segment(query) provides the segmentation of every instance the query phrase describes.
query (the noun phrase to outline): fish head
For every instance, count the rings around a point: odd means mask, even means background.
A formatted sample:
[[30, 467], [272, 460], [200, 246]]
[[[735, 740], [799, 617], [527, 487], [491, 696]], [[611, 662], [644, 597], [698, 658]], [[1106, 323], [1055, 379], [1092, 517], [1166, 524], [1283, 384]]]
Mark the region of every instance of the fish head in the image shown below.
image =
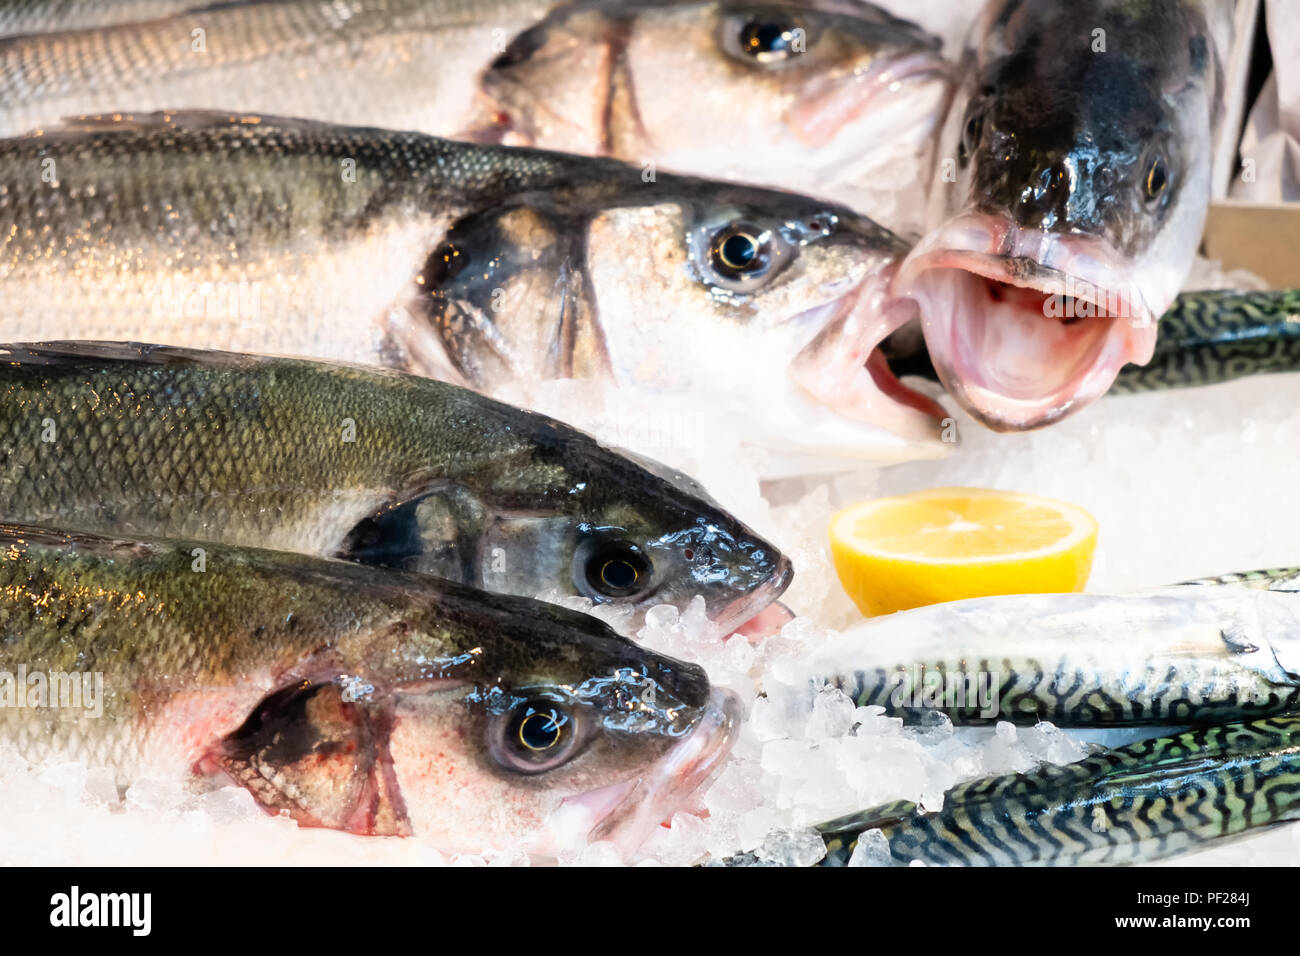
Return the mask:
[[978, 420], [1000, 431], [1038, 427], [1076, 411], [1107, 391], [1123, 364], [1149, 362], [1156, 340], [1156, 323], [1184, 282], [1201, 237], [1210, 191], [1210, 138], [1218, 78], [1213, 42], [1193, 4], [1042, 3], [1037, 0], [1011, 0], [990, 5], [975, 34], [982, 37], [967, 53], [962, 83], [944, 128], [928, 217], [933, 226], [900, 269], [896, 290], [916, 298], [934, 366], [951, 393]]
[[729, 634], [777, 600], [793, 579], [792, 563], [781, 551], [713, 501], [699, 484], [687, 476], [641, 456], [606, 448], [584, 435], [568, 449], [583, 477], [575, 482], [565, 511], [547, 515], [498, 513], [485, 531], [484, 548], [500, 560], [484, 564], [481, 586], [527, 594], [558, 594], [630, 609], [632, 623], [641, 623], [648, 608], [665, 603], [684, 611], [697, 596], [703, 599], [707, 617], [720, 634]]
[[816, 456], [890, 461], [941, 454], [940, 430], [944, 412], [933, 401], [900, 385], [877, 347], [889, 333], [916, 316], [914, 302], [894, 297], [888, 288], [907, 247], [897, 237], [870, 220], [835, 204], [776, 191], [663, 175], [647, 180], [634, 168], [609, 162], [600, 181], [529, 197], [528, 205], [472, 215], [456, 225], [419, 288], [424, 324], [464, 384], [493, 395], [519, 383], [571, 378], [603, 383], [612, 424], [630, 430], [640, 401], [675, 409], [672, 441], [685, 448], [722, 429], [745, 444]]
[[580, 598], [628, 610], [630, 624], [638, 624], [651, 606], [668, 603], [684, 611], [699, 595], [710, 620], [724, 635], [748, 621], [782, 595], [793, 577], [791, 562], [780, 550], [722, 507], [694, 479], [647, 457], [605, 445], [587, 433], [545, 416], [481, 398], [468, 391], [412, 378], [413, 388], [450, 390], [440, 407], [498, 438], [474, 487], [414, 476], [405, 490], [351, 530], [336, 556], [360, 563], [434, 575], [497, 593], [554, 599]]
[[507, 143], [656, 163], [660, 168], [778, 185], [824, 196], [838, 182], [856, 183], [888, 157], [917, 151], [933, 134], [949, 91], [948, 71], [935, 38], [873, 6], [848, 2], [772, 3], [728, 2], [646, 2], [616, 5], [581, 4], [564, 6], [516, 39], [484, 75], [484, 125]]
[[556, 606], [447, 586], [436, 610], [404, 613], [391, 629], [364, 635], [294, 671], [212, 755], [216, 767], [250, 790], [265, 810], [290, 816], [305, 826], [322, 826], [364, 835], [413, 836], [451, 853], [514, 848], [549, 856], [576, 850], [590, 841], [609, 840], [629, 855], [711, 775], [734, 743], [739, 717], [738, 699], [729, 692], [711, 688], [702, 669], [642, 649], [592, 618]]

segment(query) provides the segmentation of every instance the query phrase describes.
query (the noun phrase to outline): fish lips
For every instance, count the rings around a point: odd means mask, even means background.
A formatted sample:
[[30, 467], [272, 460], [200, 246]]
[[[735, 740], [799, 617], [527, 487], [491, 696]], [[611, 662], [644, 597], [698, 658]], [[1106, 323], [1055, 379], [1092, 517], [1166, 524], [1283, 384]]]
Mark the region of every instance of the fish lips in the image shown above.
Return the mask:
[[1106, 392], [1124, 364], [1149, 362], [1156, 342], [1156, 317], [1140, 287], [1130, 277], [1124, 258], [1102, 237], [1079, 234], [1061, 234], [1021, 228], [1008, 219], [975, 212], [952, 220], [923, 238], [900, 266], [892, 291], [918, 302], [926, 344], [941, 382], [972, 417], [996, 431], [1026, 430], [1048, 425], [1083, 408]]
[[916, 304], [905, 298], [896, 297], [888, 290], [896, 280], [893, 267], [871, 277], [833, 303], [819, 307], [821, 329], [791, 362], [789, 376], [807, 396], [849, 420], [877, 426], [906, 441], [921, 442], [937, 440], [946, 411], [935, 401], [904, 386], [892, 372], [880, 347], [889, 335], [917, 317]]
[[794, 573], [793, 564], [787, 556], [781, 554], [770, 577], [751, 592], [740, 597], [728, 604], [715, 616], [710, 617], [721, 635], [729, 635], [757, 616], [761, 615], [778, 600], [791, 584]]
[[625, 857], [630, 857], [660, 825], [667, 822], [675, 811], [711, 777], [728, 755], [737, 738], [742, 718], [742, 709], [738, 696], [724, 689], [714, 687], [696, 726], [644, 775], [566, 799], [560, 811], [586, 826], [587, 842], [607, 841], [614, 843]]
[[[950, 68], [935, 52], [926, 51], [883, 59], [849, 76], [834, 75], [817, 81], [788, 108], [785, 118], [787, 127], [798, 142], [812, 149], [823, 149], [830, 146], [843, 129], [870, 117], [864, 129], [879, 134], [895, 134], [898, 130], [898, 113], [905, 111], [914, 117], [916, 145], [920, 145], [937, 124], [940, 105], [947, 100], [951, 90]], [[886, 118], [876, 115], [882, 100], [899, 99], [903, 91], [912, 95], [895, 105], [894, 113]]]

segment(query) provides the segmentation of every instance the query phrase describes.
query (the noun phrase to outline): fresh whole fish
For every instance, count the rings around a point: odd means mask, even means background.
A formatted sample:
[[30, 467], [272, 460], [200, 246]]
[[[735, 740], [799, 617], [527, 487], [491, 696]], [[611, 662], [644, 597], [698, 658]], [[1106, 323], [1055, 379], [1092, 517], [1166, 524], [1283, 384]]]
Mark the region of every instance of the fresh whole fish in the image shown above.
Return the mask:
[[819, 866], [846, 866], [862, 839], [877, 830], [884, 838], [868, 855], [869, 863], [898, 866], [917, 861], [932, 865], [987, 866], [1010, 865], [1070, 866], [1130, 864], [1158, 859], [1300, 816], [1300, 718], [1283, 716], [1195, 730], [1112, 749], [1065, 766], [1047, 766], [1031, 772], [981, 778], [946, 791], [941, 811], [928, 813], [906, 800], [828, 822], [820, 827], [828, 849]]
[[910, 185], [938, 125], [949, 93], [949, 72], [936, 38], [870, 4], [820, 0], [785, 4], [748, 0], [713, 2], [576, 3], [559, 6], [535, 26], [520, 34], [484, 75], [480, 127], [505, 142], [653, 164], [662, 169], [774, 186], [830, 199], [876, 215], [876, 192]]
[[701, 783], [730, 747], [738, 708], [730, 692], [711, 690], [703, 671], [637, 647], [589, 616], [527, 599], [488, 594], [438, 579], [270, 551], [207, 545], [203, 567], [196, 566], [190, 545], [158, 540], [116, 540], [6, 525], [0, 532], [0, 672], [0, 734], [30, 761], [75, 760], [111, 773], [120, 788], [146, 775], [242, 785], [269, 813], [286, 813], [302, 824], [376, 835], [417, 835], [444, 849], [478, 851], [497, 844], [555, 853], [567, 839], [610, 839], [630, 852]]
[[0, 518], [105, 534], [134, 534], [287, 550], [431, 573], [494, 591], [532, 596], [553, 592], [641, 610], [662, 602], [684, 609], [697, 593], [725, 634], [779, 597], [792, 578], [789, 560], [710, 500], [690, 478], [621, 454], [554, 420], [516, 409], [446, 383], [383, 371], [291, 360], [135, 346], [93, 344], [6, 348], [0, 370]]
[[879, 705], [892, 715], [914, 720], [929, 711], [942, 710], [957, 724], [978, 724], [1004, 720], [1028, 725], [1043, 720], [1069, 727], [1205, 723], [1275, 714], [1297, 708], [1300, 698], [1300, 569], [1284, 569], [1223, 578], [1126, 595], [1066, 594], [1018, 595], [970, 599], [916, 609], [866, 622], [829, 641], [800, 666], [798, 678], [782, 678], [778, 693], [808, 694], [824, 683], [840, 688], [860, 706]]
[[897, 383], [876, 347], [888, 333], [916, 315], [913, 304], [886, 293], [904, 246], [892, 233], [842, 207], [780, 192], [660, 174], [648, 182], [640, 169], [610, 161], [277, 118], [214, 114], [165, 114], [137, 119], [88, 119], [38, 135], [0, 142], [0, 227], [10, 236], [0, 259], [0, 340], [126, 339], [381, 364], [449, 379], [493, 395], [520, 382], [584, 378], [635, 394], [685, 398], [696, 416], [718, 415], [741, 441], [886, 460], [940, 454], [941, 407]]
[[[1226, 291], [1182, 292], [1159, 322], [1159, 334], [1152, 358], [1145, 366], [1127, 365], [1120, 371], [1110, 392], [1131, 393], [1214, 384], [1252, 375], [1300, 371], [1300, 290], [1239, 292]], [[911, 324], [895, 332], [881, 347], [893, 373], [900, 378], [908, 375], [939, 381], [918, 324]]]
[[[326, 121], [525, 144], [654, 164], [656, 168], [791, 188], [874, 212], [880, 196], [912, 183], [941, 117], [950, 86], [935, 38], [869, 4], [831, 0], [777, 4], [761, 2], [576, 2], [542, 21], [553, 0], [286, 0], [205, 5], [155, 1], [158, 19], [101, 14], [79, 27], [71, 19], [76, 10], [44, 10], [26, 17], [49, 32], [0, 42], [0, 135], [16, 135], [72, 115], [185, 108], [267, 112]], [[484, 94], [479, 78], [493, 62]], [[177, 14], [170, 6], [198, 6]]]
[[917, 299], [929, 352], [947, 389], [977, 419], [998, 431], [1047, 425], [1105, 393], [1126, 361], [1144, 365], [1153, 356], [1157, 320], [1181, 289], [1201, 240], [1211, 184], [1211, 144], [1222, 98], [1223, 68], [1231, 26], [1223, 0], [1134, 3], [1127, 0], [992, 0], [976, 22], [958, 74], [958, 89], [941, 135], [927, 218], [930, 228], [899, 271], [896, 289]]
[[[270, 0], [266, 2], [191, 3], [179, 14], [158, 8], [165, 15], [134, 23], [115, 13], [79, 28], [0, 38], [0, 135], [13, 136], [76, 115], [186, 108], [271, 112], [320, 120], [449, 134], [459, 130], [473, 103], [480, 71], [505, 49], [512, 36], [540, 18], [552, 4], [547, 0]], [[152, 4], [134, 4], [142, 12]]]

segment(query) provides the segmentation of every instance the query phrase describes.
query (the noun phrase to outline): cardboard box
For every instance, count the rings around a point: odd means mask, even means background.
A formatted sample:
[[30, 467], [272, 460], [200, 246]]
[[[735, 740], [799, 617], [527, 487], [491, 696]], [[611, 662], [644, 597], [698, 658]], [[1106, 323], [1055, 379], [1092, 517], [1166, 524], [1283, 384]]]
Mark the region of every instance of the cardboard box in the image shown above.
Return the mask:
[[1235, 15], [1233, 50], [1225, 69], [1225, 109], [1223, 125], [1215, 150], [1214, 183], [1203, 243], [1204, 255], [1222, 263], [1225, 268], [1244, 268], [1267, 280], [1275, 288], [1300, 288], [1300, 203], [1268, 204], [1228, 199], [1233, 181], [1240, 172], [1238, 152], [1254, 93], [1249, 83], [1256, 36], [1263, 13], [1262, 0], [1238, 0]]

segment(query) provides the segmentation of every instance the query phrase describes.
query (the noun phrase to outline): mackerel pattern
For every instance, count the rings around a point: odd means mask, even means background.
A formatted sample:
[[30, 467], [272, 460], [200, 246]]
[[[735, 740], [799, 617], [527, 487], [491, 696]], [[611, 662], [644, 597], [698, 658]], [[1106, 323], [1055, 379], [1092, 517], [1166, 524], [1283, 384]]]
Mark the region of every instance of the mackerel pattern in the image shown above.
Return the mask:
[[820, 827], [828, 849], [821, 866], [845, 866], [863, 833], [878, 829], [885, 837], [893, 866], [919, 861], [931, 865], [1112, 865], [1159, 859], [1256, 828], [1300, 817], [1300, 717], [1291, 716], [1231, 724], [1143, 741], [1105, 752], [1065, 766], [1047, 766], [1032, 772], [985, 777], [946, 792], [942, 811], [927, 814], [906, 800], [836, 820]]
[[1184, 586], [1201, 586], [1234, 585], [1258, 589], [1284, 591], [1300, 591], [1300, 567], [1287, 567], [1225, 574], [1181, 582]]
[[[1023, 726], [1048, 721], [1063, 727], [1199, 724], [1283, 713], [1300, 708], [1300, 685], [1277, 683], [1239, 668], [1230, 659], [1189, 662], [1177, 667], [1151, 664], [1139, 670], [1112, 676], [1102, 675], [1082, 658], [1063, 657], [1055, 660], [998, 658], [959, 661], [954, 667], [944, 663], [922, 664], [919, 671], [933, 670], [943, 677], [943, 696], [938, 706], [912, 706], [898, 703], [899, 672], [878, 668], [829, 677], [827, 684], [840, 689], [860, 706], [880, 706], [890, 715], [915, 723], [932, 710], [941, 710], [957, 725], [975, 726], [1007, 721]], [[979, 706], [979, 684], [972, 685], [970, 674], [999, 674], [996, 709]], [[965, 698], [947, 692], [959, 682]], [[944, 706], [948, 699], [969, 703]]]
[[869, 623], [822, 648], [807, 664], [806, 692], [814, 693], [823, 683], [840, 689], [860, 706], [879, 706], [888, 714], [915, 722], [928, 711], [941, 710], [957, 724], [975, 725], [1006, 721], [1029, 725], [1046, 719], [1060, 726], [1105, 726], [1207, 724], [1281, 714], [1300, 707], [1300, 568], [1281, 568], [1224, 575], [1129, 595], [1013, 595], [936, 605]]
[[1160, 321], [1159, 337], [1152, 361], [1143, 366], [1125, 366], [1112, 388], [1119, 394], [1219, 383], [1253, 375], [1300, 370], [1300, 290], [1237, 293], [1221, 291], [1183, 293]]

